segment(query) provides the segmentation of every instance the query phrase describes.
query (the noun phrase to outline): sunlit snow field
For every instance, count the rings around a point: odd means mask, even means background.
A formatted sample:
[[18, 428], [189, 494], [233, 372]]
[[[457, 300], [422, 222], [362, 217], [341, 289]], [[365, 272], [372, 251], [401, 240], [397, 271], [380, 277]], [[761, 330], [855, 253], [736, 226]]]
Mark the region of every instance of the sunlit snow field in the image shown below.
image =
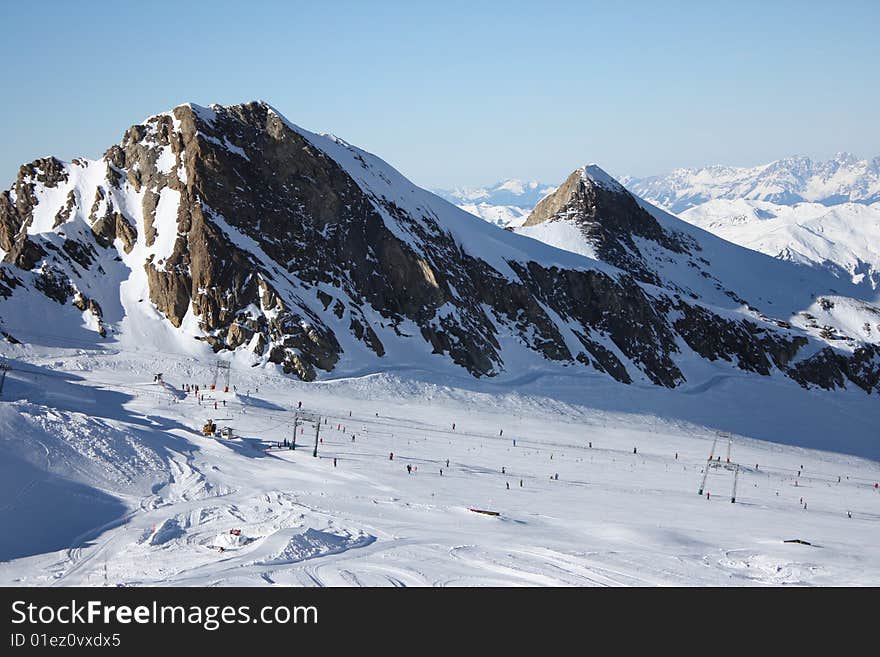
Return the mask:
[[[514, 385], [432, 377], [417, 371], [304, 384], [265, 370], [233, 363], [230, 394], [208, 391], [204, 403], [181, 391], [182, 383], [209, 385], [215, 377], [209, 357], [168, 356], [159, 361], [141, 353], [97, 355], [69, 350], [10, 353], [12, 366], [0, 405], [0, 519], [5, 527], [0, 549], [0, 582], [4, 585], [408, 585], [880, 585], [880, 494], [872, 486], [880, 477], [876, 401], [861, 392], [807, 392], [790, 382], [720, 376], [679, 391], [616, 384], [602, 376], [542, 376]], [[293, 411], [299, 404], [322, 419], [317, 458], [313, 457], [315, 425], [303, 421], [295, 450], [264, 451], [268, 444], [293, 437]], [[242, 437], [232, 440], [204, 438], [199, 429], [209, 417]], [[710, 468], [703, 496], [697, 495], [715, 439], [716, 467]], [[735, 463], [740, 465], [736, 503], [731, 503]], [[727, 463], [728, 441], [717, 430], [731, 431], [730, 467]], [[499, 512], [498, 517], [475, 513], [470, 508]], [[160, 368], [165, 383], [152, 382]]]

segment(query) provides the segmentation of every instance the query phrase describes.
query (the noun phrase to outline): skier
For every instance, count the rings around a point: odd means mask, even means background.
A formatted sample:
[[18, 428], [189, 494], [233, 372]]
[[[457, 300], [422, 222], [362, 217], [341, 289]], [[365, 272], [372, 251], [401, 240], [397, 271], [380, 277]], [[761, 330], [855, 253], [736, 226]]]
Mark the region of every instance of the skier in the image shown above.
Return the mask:
[[587, 444], [589, 444], [589, 448], [592, 448], [592, 443], [591, 441]]
[[516, 439], [513, 439], [513, 446], [516, 447]]
[[355, 442], [355, 436], [356, 435], [352, 434], [351, 439], [352, 442]]
[[446, 463], [446, 467], [448, 468], [450, 463], [450, 461], [447, 457]]
[[506, 489], [508, 490], [510, 489], [509, 482], [506, 482]]
[[523, 485], [523, 481], [521, 478], [519, 481], [519, 485], [522, 489]]
[[443, 474], [443, 469], [441, 468], [440, 467], [439, 472], [439, 473], [442, 478]]
[[501, 429], [499, 433], [499, 437], [502, 436], [503, 436], [503, 429]]
[[851, 511], [847, 511], [847, 514], [848, 518], [852, 518], [852, 516]]
[[502, 474], [506, 474], [506, 467], [503, 466], [502, 469]]
[[302, 402], [300, 401], [298, 401], [298, 409], [301, 409], [302, 407]]
[[389, 460], [393, 460], [393, 452], [391, 452], [389, 458]]
[[634, 447], [633, 452], [633, 454], [637, 454], [637, 449], [638, 448]]
[[676, 452], [675, 455], [675, 460], [678, 460], [678, 452]]
[[408, 474], [411, 474], [412, 472], [412, 466], [409, 464], [408, 463], [406, 467]]
[[559, 477], [558, 473], [559, 472], [555, 473], [554, 479], [558, 481]]
[[452, 423], [452, 429], [454, 432], [456, 424], [454, 423]]
[[333, 459], [333, 464], [334, 468], [337, 467], [337, 459], [335, 456]]

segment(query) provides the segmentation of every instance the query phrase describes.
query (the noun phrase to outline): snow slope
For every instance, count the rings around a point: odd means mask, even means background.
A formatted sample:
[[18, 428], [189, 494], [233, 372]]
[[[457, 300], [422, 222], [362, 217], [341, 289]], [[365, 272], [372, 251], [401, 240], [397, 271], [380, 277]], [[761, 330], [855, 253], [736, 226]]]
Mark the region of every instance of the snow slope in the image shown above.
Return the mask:
[[880, 285], [880, 203], [867, 204], [845, 203], [828, 207], [818, 203], [800, 203], [788, 206], [761, 201], [714, 199], [685, 211], [679, 215], [682, 219], [711, 232], [731, 242], [783, 259], [823, 268], [870, 291], [876, 291]]
[[[90, 350], [4, 346], [13, 366], [0, 405], [4, 455], [2, 524], [15, 529], [15, 544], [4, 543], [0, 579], [3, 585], [195, 585], [296, 586], [563, 585], [880, 585], [880, 495], [872, 488], [880, 473], [876, 428], [880, 415], [875, 401], [858, 392], [805, 393], [776, 379], [755, 381], [724, 373], [686, 390], [618, 386], [596, 375], [587, 395], [566, 376], [550, 375], [507, 385], [450, 377], [387, 374], [303, 384], [266, 370], [234, 367], [230, 394], [207, 391], [204, 402], [180, 391], [181, 383], [210, 383], [214, 361], [169, 353], [164, 355], [165, 384], [152, 383], [153, 359], [135, 354], [99, 355]], [[312, 458], [315, 425], [301, 421], [297, 450], [264, 450], [292, 436], [294, 406], [325, 417], [316, 459]], [[229, 441], [202, 437], [197, 430], [208, 416], [242, 437]], [[735, 504], [731, 504], [734, 474], [727, 464], [728, 445], [715, 431], [731, 431], [730, 461], [740, 465]], [[697, 494], [714, 441], [718, 467], [709, 468], [703, 496]], [[468, 508], [499, 511], [499, 518], [473, 513]], [[88, 417], [69, 408], [89, 405]], [[79, 468], [84, 453], [92, 466]]]

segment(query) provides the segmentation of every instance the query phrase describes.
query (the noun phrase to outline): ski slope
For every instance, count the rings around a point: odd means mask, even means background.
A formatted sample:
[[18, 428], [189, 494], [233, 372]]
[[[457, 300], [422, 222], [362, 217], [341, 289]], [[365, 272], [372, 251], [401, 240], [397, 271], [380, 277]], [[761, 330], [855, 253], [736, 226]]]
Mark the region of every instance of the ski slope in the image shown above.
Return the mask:
[[[805, 392], [789, 381], [740, 377], [725, 369], [679, 391], [614, 384], [603, 378], [535, 372], [519, 381], [496, 384], [409, 370], [306, 384], [233, 361], [231, 392], [207, 391], [204, 402], [181, 390], [182, 384], [210, 384], [215, 361], [212, 353], [155, 355], [146, 352], [3, 346], [12, 366], [0, 402], [0, 521], [8, 538], [0, 544], [0, 584], [51, 586], [214, 585], [275, 586], [454, 586], [879, 585], [880, 577], [880, 495], [872, 486], [880, 478], [877, 401], [861, 392]], [[313, 457], [315, 426], [302, 422], [295, 450], [265, 448], [292, 436], [293, 411], [298, 406], [323, 418], [317, 458]], [[229, 440], [202, 437], [199, 429], [209, 417], [241, 437]], [[741, 466], [735, 505], [730, 502], [734, 475], [727, 463], [728, 441], [717, 430], [731, 431], [730, 461]], [[697, 494], [715, 440], [716, 467], [709, 468], [704, 495]], [[498, 511], [497, 517], [471, 512], [470, 508]], [[161, 368], [164, 382], [152, 381]]]

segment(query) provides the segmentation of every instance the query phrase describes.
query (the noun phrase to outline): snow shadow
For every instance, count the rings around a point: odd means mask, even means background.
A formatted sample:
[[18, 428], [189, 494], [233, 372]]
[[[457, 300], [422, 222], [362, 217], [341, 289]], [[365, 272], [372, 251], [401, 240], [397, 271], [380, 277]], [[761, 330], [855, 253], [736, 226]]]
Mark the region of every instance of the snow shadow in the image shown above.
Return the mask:
[[93, 530], [123, 519], [127, 509], [121, 501], [99, 490], [41, 470], [0, 445], [0, 519], [4, 534], [0, 542], [0, 562], [66, 549], [78, 544], [79, 538]]
[[289, 410], [279, 405], [264, 399], [251, 396], [243, 395], [237, 392], [236, 397], [236, 401], [246, 407], [252, 407], [266, 410], [281, 411]]
[[240, 455], [241, 456], [253, 459], [265, 458], [270, 455], [263, 451], [264, 441], [257, 438], [249, 438], [241, 437], [233, 440], [228, 440], [220, 438], [215, 439], [217, 443], [221, 444]]

